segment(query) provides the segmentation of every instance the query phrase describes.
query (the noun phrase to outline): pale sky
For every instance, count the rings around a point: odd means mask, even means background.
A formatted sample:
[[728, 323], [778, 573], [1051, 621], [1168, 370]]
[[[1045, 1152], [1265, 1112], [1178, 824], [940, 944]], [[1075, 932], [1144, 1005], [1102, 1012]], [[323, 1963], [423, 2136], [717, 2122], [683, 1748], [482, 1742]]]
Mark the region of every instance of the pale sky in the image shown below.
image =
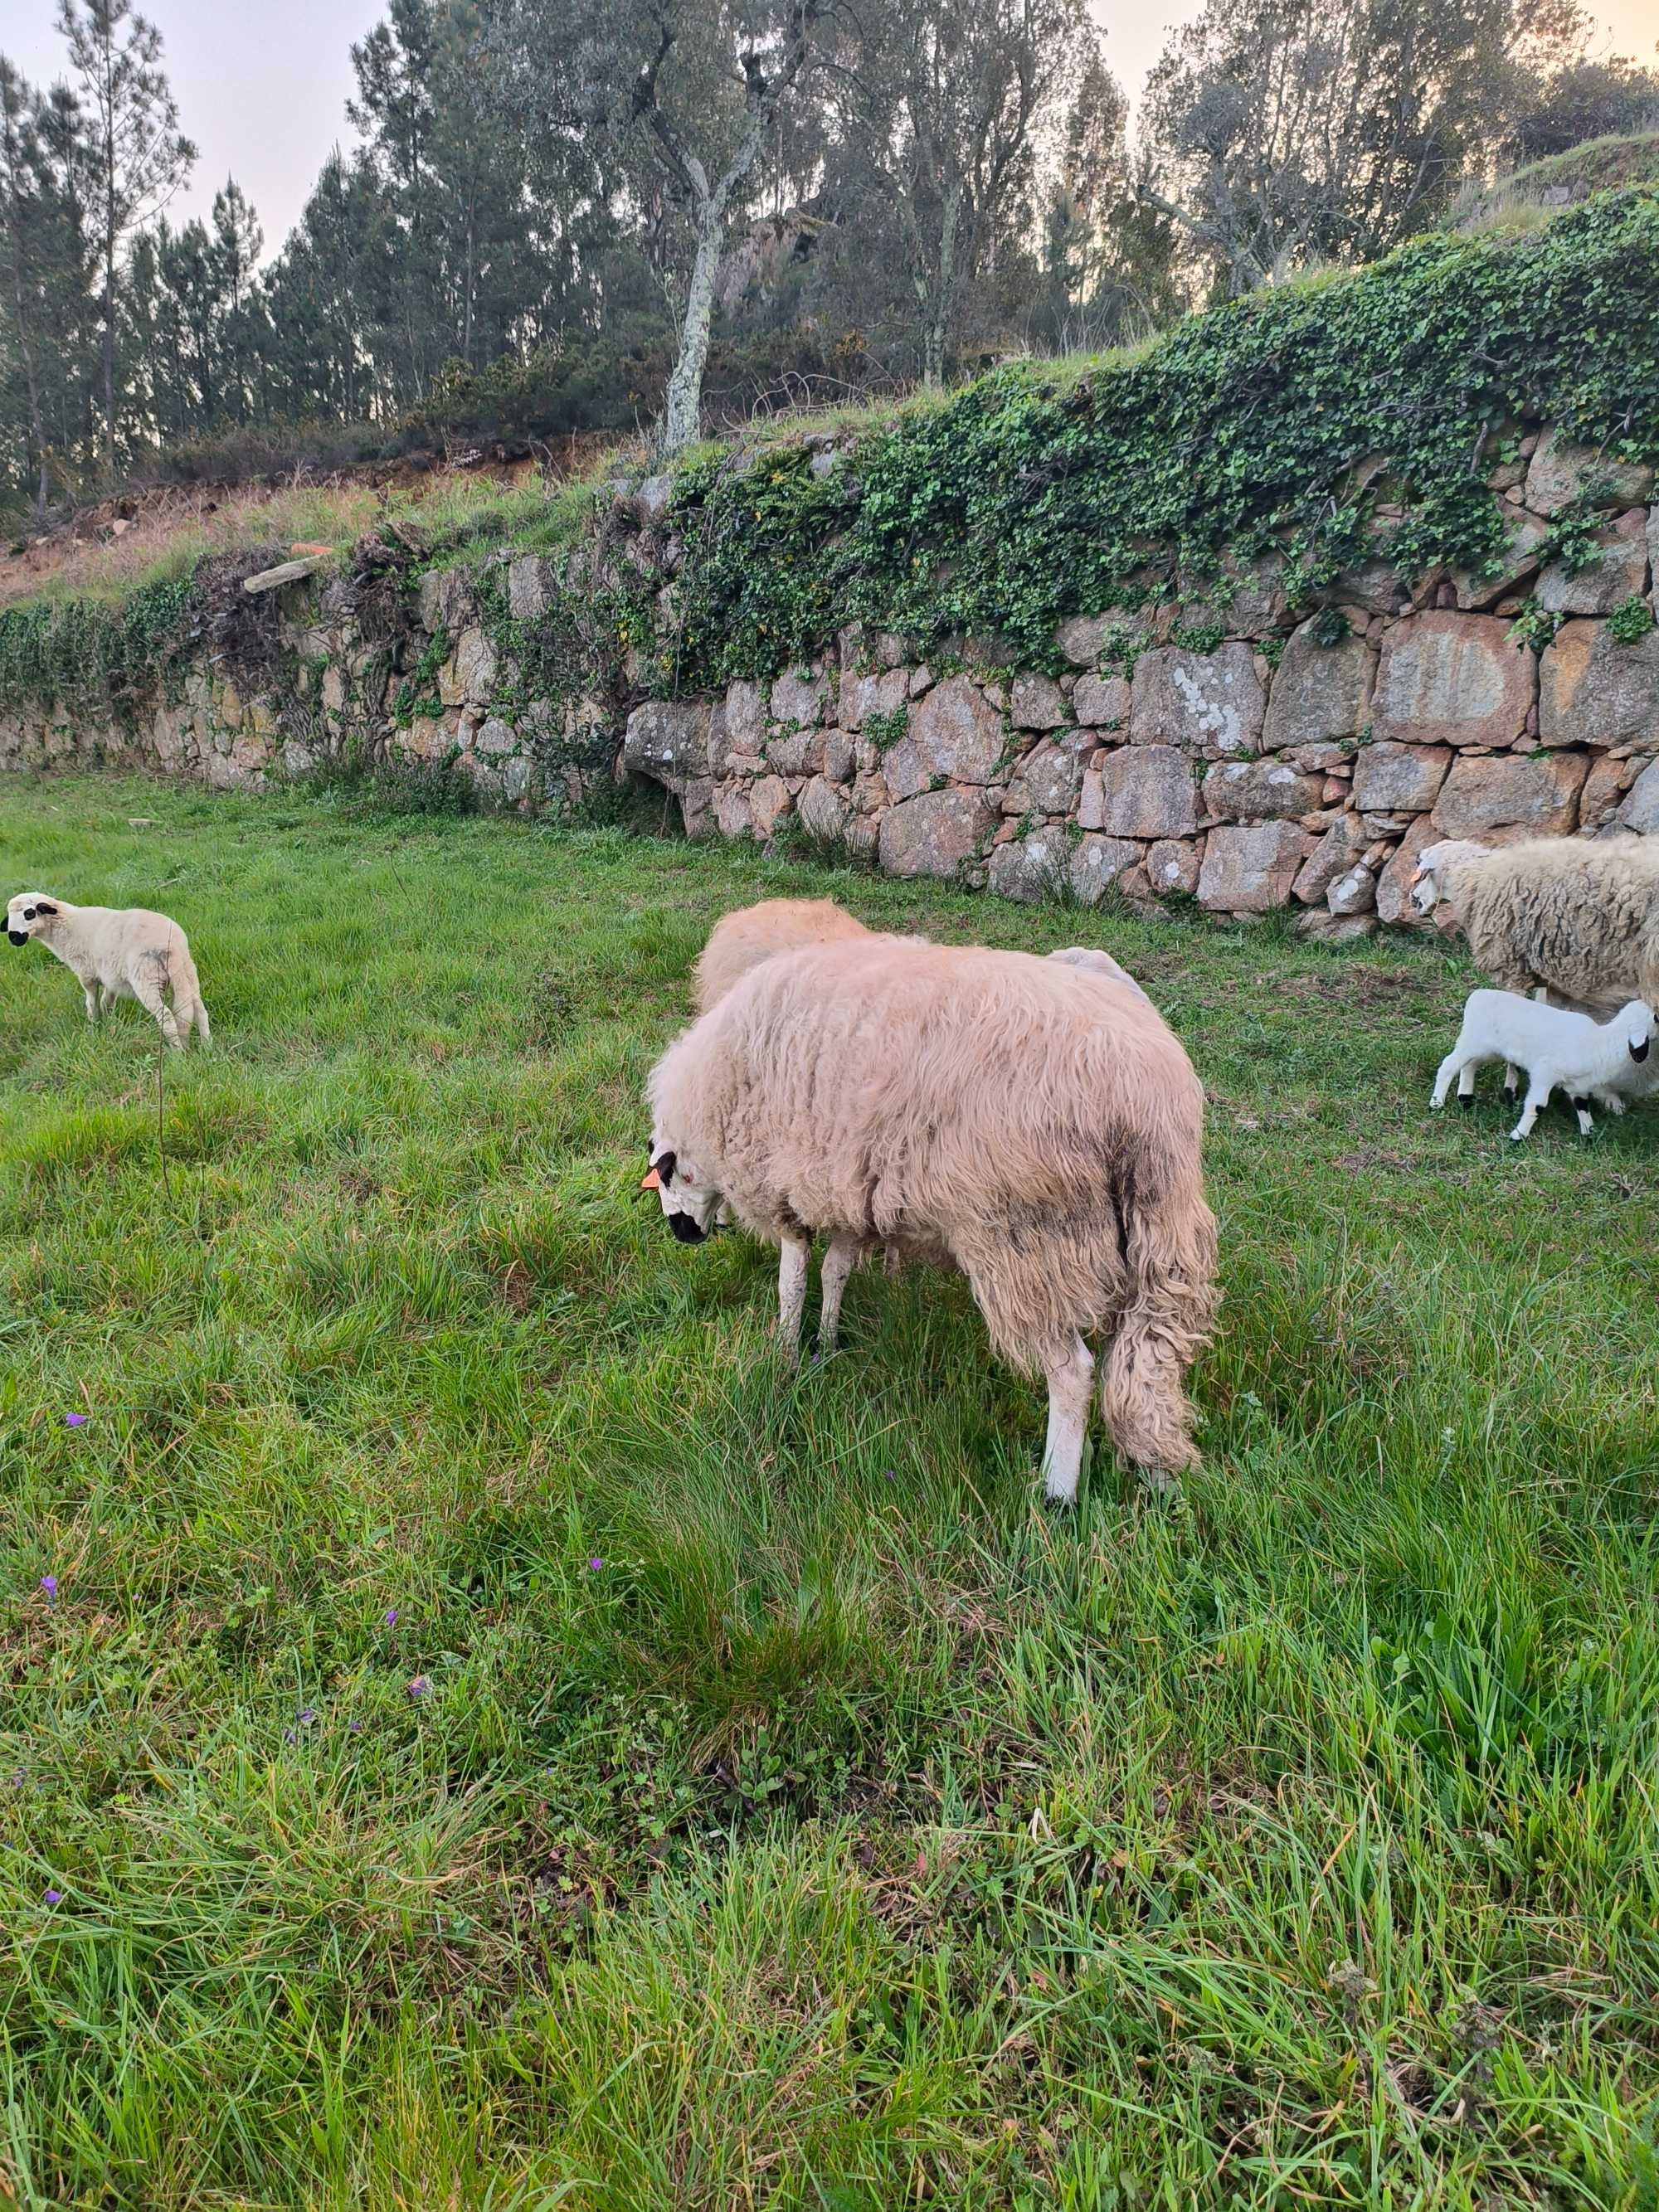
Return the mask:
[[[214, 193], [233, 173], [253, 204], [264, 229], [267, 255], [282, 244], [331, 148], [353, 140], [343, 111], [353, 86], [348, 48], [385, 14], [385, 0], [141, 0], [162, 36], [165, 61], [181, 112], [181, 126], [201, 149], [196, 171], [172, 209], [173, 220], [210, 213]], [[1158, 55], [1170, 27], [1197, 15], [1202, 0], [1091, 0], [1092, 10], [1107, 32], [1108, 63], [1133, 97]], [[53, 27], [57, 0], [8, 0], [0, 47], [31, 81], [44, 85], [64, 70], [62, 43]], [[1656, 0], [1596, 0], [1590, 12], [1605, 33], [1605, 50], [1651, 61], [1659, 36]]]

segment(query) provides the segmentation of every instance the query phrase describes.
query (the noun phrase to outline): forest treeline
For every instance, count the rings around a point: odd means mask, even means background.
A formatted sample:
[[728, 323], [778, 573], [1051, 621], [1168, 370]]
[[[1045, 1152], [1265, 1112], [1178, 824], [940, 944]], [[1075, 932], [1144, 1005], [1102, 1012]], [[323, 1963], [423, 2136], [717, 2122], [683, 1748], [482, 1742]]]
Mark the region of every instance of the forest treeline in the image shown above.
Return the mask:
[[1011, 352], [1095, 351], [1315, 264], [1370, 261], [1438, 218], [1463, 185], [1594, 137], [1659, 122], [1659, 76], [1633, 60], [1591, 58], [1589, 22], [1567, 0], [1217, 0], [1172, 37], [1143, 92], [1133, 129], [1099, 21], [1078, 0], [389, 0], [386, 18], [352, 52], [351, 141], [325, 162], [292, 234], [270, 257], [257, 212], [229, 178], [204, 219], [175, 220], [173, 202], [198, 159], [168, 84], [160, 36], [128, 0], [60, 0], [63, 75], [42, 88], [0, 60], [0, 506], [38, 513], [145, 473], [224, 477], [503, 438], [517, 447], [653, 421], [664, 451], [759, 408], [946, 381]]

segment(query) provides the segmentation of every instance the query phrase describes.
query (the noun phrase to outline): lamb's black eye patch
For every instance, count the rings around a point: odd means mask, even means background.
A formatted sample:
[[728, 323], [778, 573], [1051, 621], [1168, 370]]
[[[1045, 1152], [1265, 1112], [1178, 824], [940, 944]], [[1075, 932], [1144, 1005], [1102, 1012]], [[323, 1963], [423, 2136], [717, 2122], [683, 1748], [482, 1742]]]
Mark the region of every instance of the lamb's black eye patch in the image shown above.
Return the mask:
[[26, 921], [32, 921], [36, 918], [37, 909], [32, 908], [25, 910], [22, 918]]
[[677, 1154], [672, 1151], [666, 1151], [653, 1160], [651, 1164], [665, 1186], [672, 1181], [677, 1164]]

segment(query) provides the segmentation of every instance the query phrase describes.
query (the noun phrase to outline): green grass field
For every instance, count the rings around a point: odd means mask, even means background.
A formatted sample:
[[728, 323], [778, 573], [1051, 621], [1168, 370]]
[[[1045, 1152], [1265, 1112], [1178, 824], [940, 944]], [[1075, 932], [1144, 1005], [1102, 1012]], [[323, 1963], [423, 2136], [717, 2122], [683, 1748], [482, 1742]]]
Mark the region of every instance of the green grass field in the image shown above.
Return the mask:
[[[161, 1152], [155, 1031], [131, 1005], [93, 1033], [72, 977], [36, 947], [0, 961], [0, 2206], [726, 2208], [1650, 2207], [1658, 2202], [1659, 1291], [1654, 1109], [1579, 1140], [1558, 1112], [1520, 1149], [1492, 1090], [1473, 1116], [1431, 1117], [1426, 1091], [1473, 971], [1437, 943], [1307, 948], [1280, 931], [1011, 907], [716, 851], [495, 822], [357, 818], [315, 798], [218, 799], [149, 784], [67, 779], [0, 791], [5, 887], [167, 908], [190, 930], [216, 1028], [212, 1051], [168, 1062]], [[996, 1368], [959, 1279], [860, 1273], [837, 1356], [787, 1377], [772, 1358], [773, 1261], [738, 1236], [688, 1251], [640, 1204], [645, 1071], [685, 1014], [690, 963], [720, 911], [783, 889], [830, 888], [868, 918], [1016, 946], [1107, 942], [1158, 998], [1206, 1079], [1227, 1303], [1196, 1382], [1207, 1465], [1173, 1504], [1146, 1498], [1103, 1453], [1072, 1516], [1037, 1495], [1042, 1393]]]

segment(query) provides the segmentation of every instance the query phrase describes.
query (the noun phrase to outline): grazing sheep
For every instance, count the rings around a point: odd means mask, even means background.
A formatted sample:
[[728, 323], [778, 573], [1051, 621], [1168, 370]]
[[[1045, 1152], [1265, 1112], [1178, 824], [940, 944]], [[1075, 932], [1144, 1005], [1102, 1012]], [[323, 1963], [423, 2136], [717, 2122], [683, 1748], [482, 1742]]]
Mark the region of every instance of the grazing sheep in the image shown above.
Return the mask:
[[1430, 1104], [1442, 1109], [1452, 1080], [1457, 1079], [1460, 1104], [1472, 1105], [1476, 1066], [1497, 1060], [1526, 1069], [1528, 1085], [1520, 1121], [1510, 1133], [1515, 1142], [1526, 1139], [1555, 1088], [1571, 1095], [1582, 1134], [1592, 1133], [1591, 1097], [1614, 1103], [1614, 1111], [1624, 1111], [1618, 1095], [1627, 1073], [1648, 1059], [1655, 1024], [1653, 1013], [1645, 1003], [1632, 1000], [1608, 1022], [1599, 1024], [1585, 1013], [1558, 1008], [1505, 991], [1476, 990], [1466, 1000], [1459, 1037], [1437, 1071]]
[[874, 1240], [963, 1269], [997, 1349], [1019, 1370], [1047, 1376], [1050, 1411], [1044, 1468], [1050, 1498], [1076, 1495], [1095, 1364], [1085, 1338], [1111, 1333], [1101, 1377], [1102, 1413], [1123, 1456], [1160, 1477], [1197, 1463], [1182, 1381], [1213, 1316], [1216, 1231], [1201, 1186], [1202, 1093], [1186, 1054], [1144, 996], [1109, 980], [1030, 956], [870, 939], [813, 947], [765, 960], [671, 1046], [651, 1075], [652, 1168], [647, 1177], [678, 1240], [700, 1243], [724, 1204], [753, 1232], [781, 1247], [779, 1330], [786, 1357], [794, 1356], [814, 1233], [831, 1237], [823, 1272], [826, 1335], [858, 1254]]
[[1144, 998], [1148, 996], [1140, 985], [1108, 953], [1097, 948], [1073, 946], [1055, 951], [1047, 957], [1051, 960], [1066, 964], [1081, 971], [1109, 977]]
[[[773, 899], [726, 915], [714, 925], [695, 970], [695, 1002], [698, 1013], [707, 1012], [744, 974], [775, 954], [821, 943], [871, 938], [877, 935], [831, 899]], [[1047, 957], [1079, 969], [1108, 975], [1139, 994], [1141, 988], [1110, 955], [1097, 948], [1073, 946], [1054, 951]], [[928, 941], [910, 934], [896, 940], [910, 945]]]
[[1659, 1005], [1659, 838], [1623, 836], [1602, 839], [1537, 838], [1492, 851], [1463, 840], [1447, 840], [1425, 848], [1419, 859], [1411, 896], [1425, 915], [1443, 899], [1451, 904], [1477, 963], [1504, 989], [1521, 993], [1540, 987], [1572, 1006], [1605, 1016], [1634, 997]]
[[178, 1050], [193, 1026], [204, 1044], [210, 1041], [209, 1020], [185, 932], [169, 918], [146, 909], [76, 906], [60, 898], [33, 891], [13, 898], [8, 907], [8, 933], [13, 945], [21, 947], [34, 937], [76, 975], [83, 988], [88, 1019], [95, 1024], [119, 998], [132, 997], [154, 1017], [168, 1047]]
[[772, 899], [725, 915], [714, 927], [697, 963], [695, 975], [695, 1002], [698, 1013], [707, 1013], [743, 975], [775, 954], [821, 943], [868, 937], [874, 933], [831, 899]]

